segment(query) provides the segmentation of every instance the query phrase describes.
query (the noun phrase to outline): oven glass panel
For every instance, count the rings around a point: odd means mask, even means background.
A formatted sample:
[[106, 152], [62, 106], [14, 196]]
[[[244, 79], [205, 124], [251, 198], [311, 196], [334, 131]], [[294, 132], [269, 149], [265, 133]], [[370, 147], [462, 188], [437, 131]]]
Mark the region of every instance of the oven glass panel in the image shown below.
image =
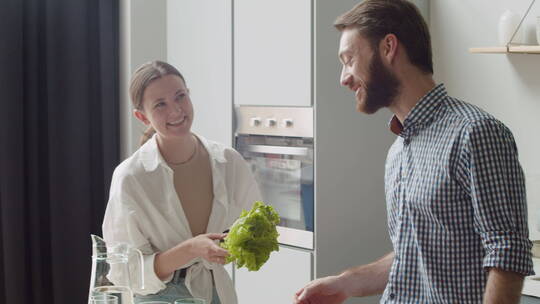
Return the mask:
[[313, 144], [311, 139], [307, 140], [258, 136], [238, 136], [237, 141], [237, 149], [248, 162], [257, 181], [265, 203], [272, 205], [279, 214], [281, 219], [280, 226], [309, 231], [313, 231], [314, 208], [313, 165]]

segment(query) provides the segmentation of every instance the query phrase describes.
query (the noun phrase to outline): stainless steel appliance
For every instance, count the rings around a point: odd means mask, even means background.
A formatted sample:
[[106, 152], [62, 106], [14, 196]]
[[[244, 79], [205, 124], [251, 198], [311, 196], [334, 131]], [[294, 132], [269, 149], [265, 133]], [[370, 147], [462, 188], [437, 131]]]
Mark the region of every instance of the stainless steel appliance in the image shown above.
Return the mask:
[[314, 167], [313, 108], [301, 107], [260, 107], [240, 106], [235, 108], [237, 126], [235, 134], [235, 147], [243, 156], [249, 164], [259, 185], [264, 202], [273, 206], [280, 215], [281, 220], [278, 230], [280, 234], [279, 243], [313, 250], [314, 230]]

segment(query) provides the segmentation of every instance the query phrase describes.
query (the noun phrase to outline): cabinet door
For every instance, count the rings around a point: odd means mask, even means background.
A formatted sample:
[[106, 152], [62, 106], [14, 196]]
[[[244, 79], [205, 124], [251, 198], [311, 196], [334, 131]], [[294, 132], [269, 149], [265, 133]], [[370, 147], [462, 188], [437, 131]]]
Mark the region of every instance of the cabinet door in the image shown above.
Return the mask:
[[194, 132], [212, 140], [220, 142], [229, 146], [232, 145], [232, 33], [232, 13], [231, 0], [184, 0], [180, 1], [171, 0], [167, 1], [167, 60], [179, 69], [185, 78], [187, 86], [190, 90], [190, 95], [194, 109], [194, 120], [192, 128]]
[[312, 65], [311, 42], [312, 38], [311, 23], [311, 0], [234, 0], [234, 7], [234, 100], [237, 105], [296, 106], [311, 106], [311, 79]]
[[312, 278], [312, 252], [303, 250], [292, 249], [280, 246], [280, 251], [272, 253], [266, 264], [262, 266], [260, 270], [256, 272], [250, 272], [243, 268], [235, 269], [235, 286], [238, 294], [239, 304], [261, 304], [292, 303], [293, 296], [296, 291], [306, 285]]

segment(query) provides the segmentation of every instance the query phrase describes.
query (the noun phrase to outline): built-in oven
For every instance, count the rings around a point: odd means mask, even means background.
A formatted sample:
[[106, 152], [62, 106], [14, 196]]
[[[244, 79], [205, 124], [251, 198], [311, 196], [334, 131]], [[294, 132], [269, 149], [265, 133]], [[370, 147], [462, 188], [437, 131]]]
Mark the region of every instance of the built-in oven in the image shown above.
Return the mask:
[[264, 202], [274, 207], [279, 214], [281, 219], [278, 229], [279, 243], [304, 248], [313, 249], [314, 217], [314, 172], [313, 109], [304, 107], [256, 107], [240, 106], [235, 109], [236, 117], [235, 148], [240, 152], [250, 166], [261, 191]]

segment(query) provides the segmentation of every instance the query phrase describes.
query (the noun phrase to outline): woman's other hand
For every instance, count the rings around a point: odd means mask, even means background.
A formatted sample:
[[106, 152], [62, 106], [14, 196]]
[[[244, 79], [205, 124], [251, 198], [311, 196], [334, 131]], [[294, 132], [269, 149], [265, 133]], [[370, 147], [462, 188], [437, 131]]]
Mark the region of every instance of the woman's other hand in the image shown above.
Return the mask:
[[189, 245], [190, 251], [194, 257], [200, 257], [210, 262], [214, 263], [225, 264], [225, 258], [229, 255], [228, 251], [223, 248], [219, 246], [217, 241], [221, 240], [225, 238], [226, 234], [216, 233], [208, 233], [199, 235], [189, 240], [190, 246]]

